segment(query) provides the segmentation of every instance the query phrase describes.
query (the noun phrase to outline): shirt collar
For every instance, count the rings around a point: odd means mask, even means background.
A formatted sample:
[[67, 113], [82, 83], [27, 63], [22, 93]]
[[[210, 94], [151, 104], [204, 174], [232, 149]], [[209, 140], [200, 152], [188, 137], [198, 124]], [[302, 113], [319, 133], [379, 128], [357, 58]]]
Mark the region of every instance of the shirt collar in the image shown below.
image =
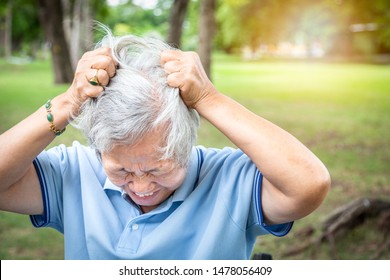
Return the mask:
[[104, 190], [112, 190], [122, 192], [124, 191], [119, 187], [115, 185], [110, 181], [108, 177], [107, 176], [105, 183], [103, 187]]
[[181, 202], [185, 200], [192, 192], [196, 187], [199, 175], [200, 158], [200, 154], [197, 148], [194, 147], [192, 150], [191, 156], [189, 164], [187, 171], [186, 177], [183, 182], [181, 186], [177, 189], [173, 195], [173, 202]]

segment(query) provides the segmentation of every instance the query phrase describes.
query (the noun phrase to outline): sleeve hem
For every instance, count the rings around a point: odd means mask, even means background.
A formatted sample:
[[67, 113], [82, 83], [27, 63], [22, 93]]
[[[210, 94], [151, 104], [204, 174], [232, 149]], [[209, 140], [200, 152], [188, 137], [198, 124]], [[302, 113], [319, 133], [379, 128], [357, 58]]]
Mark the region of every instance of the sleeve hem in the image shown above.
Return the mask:
[[44, 206], [44, 213], [41, 215], [30, 215], [30, 219], [34, 227], [44, 227], [48, 226], [50, 218], [49, 215], [48, 195], [46, 186], [47, 186], [45, 178], [42, 169], [42, 167], [38, 159], [35, 159], [33, 162], [36, 172], [37, 173], [40, 185], [42, 194], [43, 208]]
[[258, 169], [256, 172], [254, 184], [254, 191], [256, 206], [257, 214], [259, 223], [266, 231], [275, 236], [280, 237], [287, 235], [290, 231], [292, 227], [294, 222], [285, 223], [283, 224], [271, 225], [267, 225], [264, 223], [264, 219], [262, 210], [261, 197], [261, 192], [263, 176], [261, 172]]

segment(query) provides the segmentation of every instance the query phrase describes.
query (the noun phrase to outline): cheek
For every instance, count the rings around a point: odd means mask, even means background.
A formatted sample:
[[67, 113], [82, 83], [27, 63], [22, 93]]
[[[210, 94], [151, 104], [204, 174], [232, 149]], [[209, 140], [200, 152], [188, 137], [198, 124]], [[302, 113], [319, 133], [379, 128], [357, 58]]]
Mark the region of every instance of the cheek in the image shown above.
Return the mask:
[[186, 174], [185, 170], [181, 170], [174, 175], [166, 177], [167, 178], [161, 178], [155, 182], [162, 186], [173, 191], [174, 190], [175, 190], [181, 186], [185, 178]]
[[160, 186], [166, 189], [168, 189], [172, 191], [176, 190], [177, 188], [181, 186], [181, 182], [175, 179], [168, 179], [164, 180], [157, 180], [155, 183]]
[[115, 185], [119, 187], [127, 183], [126, 182], [126, 181], [124, 177], [121, 177], [112, 173], [111, 173], [108, 171], [106, 171], [106, 174], [109, 180]]

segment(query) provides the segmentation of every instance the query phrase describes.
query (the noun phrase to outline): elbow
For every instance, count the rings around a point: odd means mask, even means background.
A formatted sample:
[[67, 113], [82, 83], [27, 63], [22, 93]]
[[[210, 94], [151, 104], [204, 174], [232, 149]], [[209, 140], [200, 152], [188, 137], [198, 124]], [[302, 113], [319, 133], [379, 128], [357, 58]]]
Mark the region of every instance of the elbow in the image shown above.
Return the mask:
[[[288, 187], [283, 188], [285, 192], [281, 191], [282, 188], [278, 188], [267, 180], [265, 182], [262, 192], [263, 209], [268, 208], [266, 218], [268, 224], [279, 224], [301, 219], [315, 211], [322, 203], [326, 197], [331, 187], [331, 178], [329, 173], [325, 167], [316, 170], [316, 172], [307, 173], [299, 179], [295, 179], [293, 184], [288, 184]], [[266, 205], [271, 201], [272, 206]], [[283, 207], [275, 206], [276, 205], [283, 205]]]
[[329, 173], [325, 167], [323, 171], [312, 174], [311, 178], [304, 183], [301, 184], [299, 195], [297, 193], [295, 204], [294, 202], [295, 207], [294, 209], [295, 215], [294, 220], [300, 219], [310, 214], [316, 210], [323, 202], [329, 192], [331, 185], [331, 178]]
[[331, 186], [331, 178], [330, 174], [326, 168], [324, 166], [324, 169], [321, 175], [318, 180], [317, 185], [318, 190], [321, 204], [330, 190]]
[[330, 190], [331, 186], [331, 177], [327, 169], [325, 167], [312, 178], [309, 185], [307, 186], [305, 200], [305, 205], [309, 205], [308, 209], [308, 214], [312, 212], [318, 208], [323, 202]]

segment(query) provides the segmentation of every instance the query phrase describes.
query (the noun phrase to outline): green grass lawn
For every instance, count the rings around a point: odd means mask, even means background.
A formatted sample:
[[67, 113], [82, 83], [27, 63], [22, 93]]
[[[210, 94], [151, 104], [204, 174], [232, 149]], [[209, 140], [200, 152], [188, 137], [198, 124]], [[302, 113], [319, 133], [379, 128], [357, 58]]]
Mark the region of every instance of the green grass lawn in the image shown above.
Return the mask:
[[[314, 256], [307, 251], [291, 257], [285, 257], [282, 252], [304, 241], [297, 234], [309, 225], [315, 228], [317, 234], [322, 222], [334, 209], [360, 197], [376, 197], [385, 199], [390, 197], [390, 66], [378, 65], [266, 61], [244, 62], [237, 58], [216, 55], [214, 61], [213, 80], [219, 90], [232, 97], [256, 113], [279, 125], [297, 137], [322, 159], [332, 175], [332, 190], [321, 207], [311, 215], [296, 222], [291, 234], [284, 238], [268, 236], [258, 238], [255, 251], [271, 253], [275, 259], [288, 258], [309, 259]], [[35, 62], [28, 65], [10, 65], [2, 61], [0, 65], [0, 134], [45, 103], [48, 99], [65, 90], [66, 86], [54, 86], [50, 65], [46, 62]], [[63, 259], [62, 235], [50, 229], [34, 229], [30, 224], [28, 217], [8, 213], [0, 212], [0, 259]], [[348, 234], [342, 242], [336, 243], [340, 258], [349, 259], [366, 259], [373, 255], [383, 234], [378, 230], [375, 222], [367, 223]], [[222, 147], [231, 144], [224, 136], [203, 120], [199, 132], [199, 144], [207, 146]], [[71, 144], [74, 139], [84, 141], [82, 136], [73, 128], [68, 128], [65, 134], [57, 138], [52, 145], [60, 143]], [[323, 260], [331, 258], [327, 244], [321, 246], [315, 257]], [[381, 258], [390, 259], [390, 253], [386, 252]]]

